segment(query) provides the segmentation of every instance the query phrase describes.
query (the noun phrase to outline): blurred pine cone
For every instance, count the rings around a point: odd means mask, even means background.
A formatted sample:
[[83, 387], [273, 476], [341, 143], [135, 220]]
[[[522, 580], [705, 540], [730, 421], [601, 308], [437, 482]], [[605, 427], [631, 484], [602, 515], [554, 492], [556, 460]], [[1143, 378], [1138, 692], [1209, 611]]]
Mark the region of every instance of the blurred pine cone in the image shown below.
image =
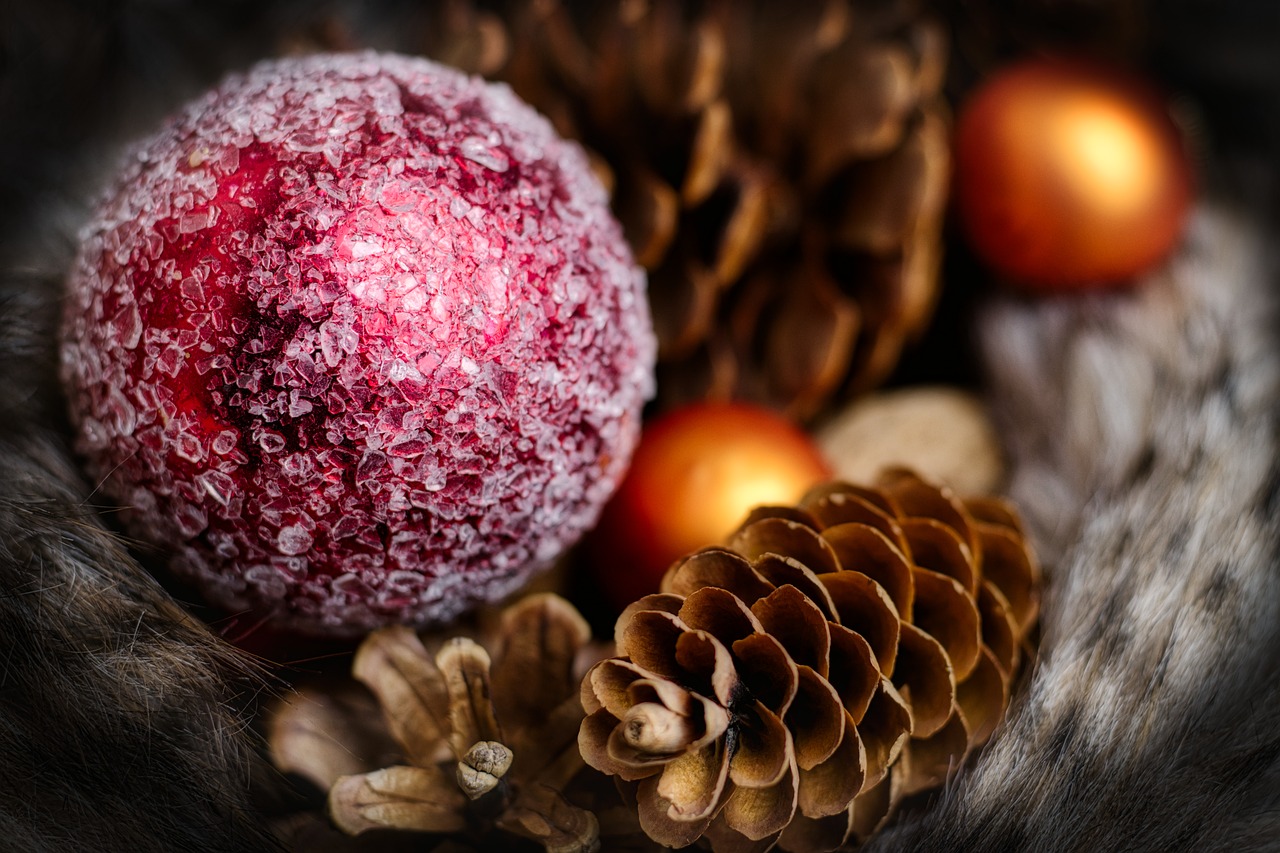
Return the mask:
[[916, 0], [813, 0], [780, 4], [759, 0], [615, 0], [591, 4], [541, 0], [446, 0], [429, 17], [422, 48], [428, 55], [503, 81], [589, 149], [639, 261], [650, 271], [650, 298], [660, 341], [660, 395], [665, 406], [703, 397], [749, 399], [808, 418], [840, 391], [857, 392], [876, 385], [892, 370], [905, 343], [927, 324], [934, 301], [948, 163], [947, 116], [940, 93], [947, 53], [942, 29], [923, 15]]
[[718, 853], [764, 849], [775, 842], [786, 851], [829, 851], [872, 832], [901, 798], [942, 783], [971, 750], [987, 740], [1004, 713], [1025, 640], [1037, 614], [1038, 569], [1012, 508], [994, 499], [964, 501], [904, 470], [886, 473], [874, 490], [839, 483], [813, 490], [797, 508], [756, 509], [725, 548], [704, 548], [671, 568], [660, 592], [637, 601], [620, 616], [616, 629], [617, 657], [599, 662], [583, 679], [584, 720], [578, 740], [585, 760], [632, 792], [643, 829], [658, 843], [680, 848], [704, 836]]
[[[328, 793], [329, 812], [335, 826], [354, 836], [370, 830], [410, 830], [435, 836], [416, 840], [417, 849], [463, 850], [472, 849], [528, 849], [525, 839], [549, 853], [582, 853], [599, 849], [600, 825], [594, 812], [569, 803], [564, 794], [584, 766], [573, 739], [583, 715], [577, 696], [578, 659], [590, 639], [590, 629], [571, 604], [555, 595], [536, 593], [505, 609], [488, 647], [464, 635], [445, 639], [434, 656], [412, 630], [401, 625], [373, 632], [359, 647], [352, 672], [367, 690], [351, 682], [305, 690], [268, 712], [268, 740], [277, 768], [300, 775]], [[296, 850], [400, 850], [401, 839], [375, 833], [367, 845], [345, 844], [312, 814], [288, 831]]]

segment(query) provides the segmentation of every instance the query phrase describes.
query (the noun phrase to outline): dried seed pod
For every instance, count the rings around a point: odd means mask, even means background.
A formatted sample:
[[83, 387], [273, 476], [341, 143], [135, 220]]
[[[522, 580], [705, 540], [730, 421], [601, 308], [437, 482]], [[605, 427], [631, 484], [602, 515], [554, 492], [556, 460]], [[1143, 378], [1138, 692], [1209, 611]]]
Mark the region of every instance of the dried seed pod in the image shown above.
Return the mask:
[[569, 603], [551, 594], [528, 595], [502, 613], [491, 656], [486, 646], [468, 637], [447, 638], [433, 656], [413, 630], [398, 626], [370, 634], [356, 654], [352, 673], [367, 691], [352, 682], [334, 689], [304, 693], [269, 714], [269, 741], [277, 767], [300, 774], [327, 791], [332, 823], [352, 836], [373, 829], [401, 829], [452, 837], [452, 843], [475, 842], [497, 830], [535, 842], [551, 853], [579, 853], [599, 848], [599, 825], [593, 813], [570, 803], [563, 794], [584, 766], [574, 738], [583, 714], [578, 698], [578, 657], [591, 637], [587, 624]]
[[900, 798], [941, 783], [972, 749], [987, 741], [1001, 717], [1037, 609], [1039, 569], [1011, 509], [993, 498], [967, 502], [903, 469], [893, 469], [871, 489], [836, 483], [814, 489], [796, 508], [757, 508], [724, 547], [705, 548], [671, 567], [659, 593], [640, 599], [623, 612], [616, 625], [617, 656], [595, 664], [581, 684], [586, 715], [578, 737], [584, 759], [632, 792], [642, 828], [658, 843], [680, 848], [704, 836], [718, 853], [764, 849], [773, 843], [793, 853], [834, 850], [852, 836], [871, 833]]

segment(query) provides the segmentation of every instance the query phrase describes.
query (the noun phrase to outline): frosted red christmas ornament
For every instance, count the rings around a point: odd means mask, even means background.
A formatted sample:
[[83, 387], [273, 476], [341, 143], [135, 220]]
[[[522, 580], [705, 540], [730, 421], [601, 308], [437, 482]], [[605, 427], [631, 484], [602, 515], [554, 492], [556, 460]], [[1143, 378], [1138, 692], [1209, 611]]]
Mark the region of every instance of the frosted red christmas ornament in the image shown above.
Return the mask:
[[640, 274], [582, 154], [508, 91], [423, 60], [368, 54], [284, 60], [260, 65], [192, 104], [135, 152], [88, 226], [70, 281], [63, 328], [62, 370], [89, 473], [124, 507], [128, 530], [172, 552], [171, 567], [224, 609], [270, 610], [278, 623], [306, 632], [354, 633], [388, 622], [436, 623], [505, 593], [551, 561], [591, 525], [625, 469], [638, 435], [641, 404], [652, 392], [653, 339]]

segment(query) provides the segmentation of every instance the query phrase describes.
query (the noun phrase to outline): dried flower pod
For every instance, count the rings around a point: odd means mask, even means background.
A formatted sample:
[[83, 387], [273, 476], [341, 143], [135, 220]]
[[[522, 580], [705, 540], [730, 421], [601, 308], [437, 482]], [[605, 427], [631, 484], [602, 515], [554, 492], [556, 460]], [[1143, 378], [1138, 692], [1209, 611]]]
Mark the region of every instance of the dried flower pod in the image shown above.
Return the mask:
[[497, 831], [533, 841], [551, 853], [577, 853], [599, 849], [599, 825], [593, 813], [570, 803], [562, 794], [584, 766], [574, 740], [583, 713], [578, 699], [579, 659], [591, 636], [587, 624], [569, 603], [551, 593], [527, 596], [502, 613], [491, 656], [485, 645], [468, 637], [447, 638], [433, 656], [410, 628], [392, 626], [369, 635], [357, 652], [352, 671], [358, 684], [301, 694], [269, 715], [269, 741], [277, 767], [301, 775], [327, 791], [332, 823], [352, 836], [373, 829], [401, 829], [452, 837], [452, 843], [475, 843]]
[[1003, 713], [1027, 636], [1037, 614], [1039, 569], [1011, 508], [994, 498], [966, 502], [904, 469], [885, 473], [874, 489], [836, 483], [816, 488], [796, 508], [758, 508], [724, 547], [705, 548], [671, 567], [658, 594], [643, 597], [623, 612], [616, 625], [617, 656], [597, 663], [582, 682], [583, 721], [578, 740], [586, 763], [615, 777], [634, 796], [641, 826], [656, 842], [678, 848], [705, 837], [717, 853], [779, 848], [796, 853], [834, 850], [851, 837], [869, 835], [901, 798], [938, 784], [993, 732]]

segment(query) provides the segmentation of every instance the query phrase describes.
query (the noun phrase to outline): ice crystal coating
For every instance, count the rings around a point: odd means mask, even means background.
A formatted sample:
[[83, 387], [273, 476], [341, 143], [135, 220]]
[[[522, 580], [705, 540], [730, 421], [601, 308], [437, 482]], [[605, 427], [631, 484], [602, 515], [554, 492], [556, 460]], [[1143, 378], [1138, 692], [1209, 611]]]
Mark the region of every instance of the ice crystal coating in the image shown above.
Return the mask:
[[508, 91], [421, 59], [362, 53], [266, 62], [197, 100], [134, 152], [85, 231], [70, 281], [62, 332], [62, 370], [89, 473], [123, 506], [128, 530], [169, 550], [171, 567], [224, 609], [271, 609], [280, 623], [309, 632], [354, 633], [389, 622], [436, 623], [503, 594], [546, 565], [591, 525], [625, 468], [637, 437], [641, 405], [652, 394], [654, 345], [642, 280], [582, 152]]

